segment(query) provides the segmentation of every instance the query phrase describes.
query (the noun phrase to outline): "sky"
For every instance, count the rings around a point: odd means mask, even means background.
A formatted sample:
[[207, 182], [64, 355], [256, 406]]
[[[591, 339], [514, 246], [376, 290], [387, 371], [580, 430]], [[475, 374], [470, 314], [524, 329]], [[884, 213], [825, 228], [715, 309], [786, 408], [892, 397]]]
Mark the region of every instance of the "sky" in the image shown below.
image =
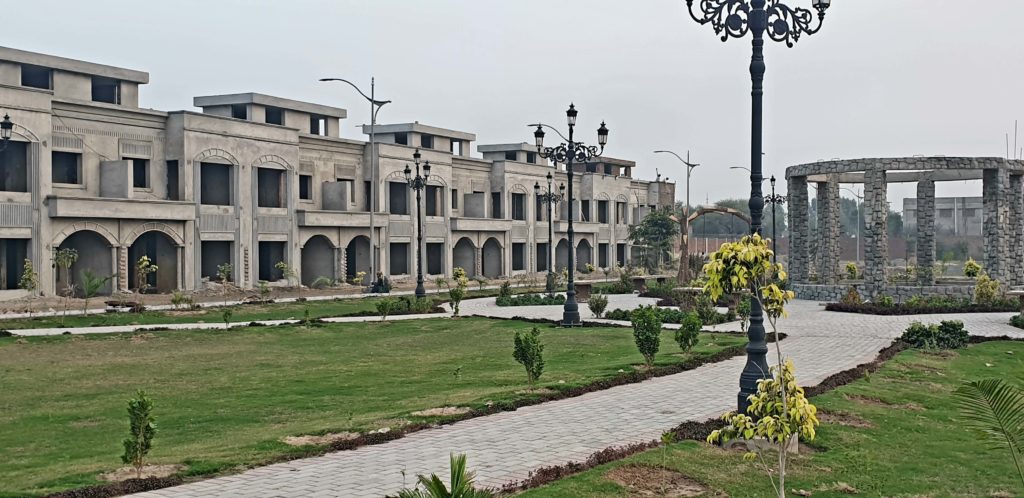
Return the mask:
[[[164, 110], [192, 109], [192, 96], [252, 91], [346, 108], [350, 117], [342, 123], [341, 136], [365, 140], [357, 126], [368, 121], [368, 106], [350, 87], [316, 81], [326, 76], [347, 78], [368, 89], [370, 78], [376, 77], [378, 97], [393, 100], [379, 115], [380, 123], [418, 122], [477, 134], [478, 144], [532, 141], [532, 131], [525, 124], [540, 121], [564, 127], [564, 111], [572, 101], [579, 111], [577, 138], [596, 143], [596, 129], [603, 119], [611, 131], [606, 156], [636, 160], [635, 176], [653, 180], [656, 171], [679, 183], [676, 196], [683, 201], [685, 170], [673, 157], [652, 151], [669, 148], [699, 164], [691, 180], [692, 203], [750, 195], [745, 172], [730, 166], [750, 166], [750, 37], [725, 41], [689, 18], [684, 0], [363, 0], [252, 0], [178, 0], [171, 2], [96, 0], [35, 0], [9, 5], [0, 45], [146, 71], [152, 81], [141, 89], [140, 106]], [[1013, 147], [1014, 119], [1024, 119], [1020, 96], [1024, 74], [1019, 33], [1024, 3], [1018, 0], [955, 1], [951, 0], [833, 0], [820, 33], [802, 38], [793, 48], [767, 41], [764, 109], [765, 175], [784, 176], [785, 167], [821, 159], [926, 155], [1006, 157], [1006, 133]], [[940, 184], [937, 195], [981, 195], [980, 181]], [[915, 185], [890, 186], [890, 201], [912, 194]], [[786, 0], [789, 6], [810, 8], [810, 0]], [[1024, 148], [1024, 120], [1016, 146]]]

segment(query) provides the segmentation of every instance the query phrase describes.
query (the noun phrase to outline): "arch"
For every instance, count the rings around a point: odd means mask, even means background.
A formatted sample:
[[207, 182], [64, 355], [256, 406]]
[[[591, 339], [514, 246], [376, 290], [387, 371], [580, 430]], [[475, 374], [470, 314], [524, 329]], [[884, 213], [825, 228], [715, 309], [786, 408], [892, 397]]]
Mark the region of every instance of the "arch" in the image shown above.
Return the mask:
[[510, 193], [516, 193], [529, 194], [530, 190], [529, 190], [524, 186], [521, 184], [514, 184], [509, 190]]
[[600, 192], [597, 197], [597, 200], [610, 200], [610, 196], [605, 192]]
[[404, 171], [394, 171], [386, 175], [382, 179], [385, 183], [392, 180], [397, 179], [401, 180], [403, 182], [407, 181], [404, 175]]
[[587, 264], [593, 264], [593, 248], [589, 241], [584, 238], [578, 242], [576, 250], [576, 267], [577, 271], [585, 271]]
[[619, 193], [621, 194], [618, 194], [615, 200], [618, 202], [623, 202], [628, 203], [628, 198], [626, 195]]
[[[59, 293], [64, 293], [69, 285], [74, 286], [74, 294], [82, 297], [81, 278], [82, 273], [87, 270], [96, 276], [103, 278], [115, 275], [113, 264], [113, 257], [114, 245], [110, 244], [108, 238], [99, 232], [88, 229], [81, 229], [71, 233], [60, 241], [59, 245], [55, 243], [53, 247], [57, 249], [74, 249], [77, 253], [77, 259], [71, 266], [68, 273], [59, 268], [54, 273], [55, 290]], [[109, 295], [113, 289], [114, 278], [110, 278], [98, 292], [102, 295]]]
[[204, 161], [206, 159], [213, 157], [220, 158], [226, 160], [232, 165], [239, 166], [240, 162], [230, 153], [222, 149], [216, 148], [209, 148], [202, 151], [195, 156], [194, 155], [193, 162], [195, 163]]
[[123, 241], [123, 246], [129, 246], [133, 244], [137, 238], [143, 235], [147, 232], [153, 231], [162, 233], [171, 239], [176, 246], [180, 247], [184, 246], [184, 240], [182, 236], [175, 232], [173, 228], [166, 224], [154, 222], [148, 222], [131, 231]]
[[558, 241], [555, 247], [555, 270], [560, 272], [569, 266], [569, 245], [567, 239], [562, 238]]
[[16, 123], [12, 127], [12, 140], [15, 135], [19, 136], [29, 142], [40, 142], [40, 139], [29, 129]]
[[503, 274], [503, 248], [496, 238], [490, 237], [485, 242], [482, 247], [482, 253], [481, 257], [482, 269], [481, 273], [488, 278], [496, 278]]
[[370, 273], [371, 269], [371, 250], [369, 237], [364, 235], [360, 235], [353, 238], [347, 245], [345, 250], [346, 270], [346, 279], [351, 283], [356, 276], [358, 272], [365, 272], [365, 275], [360, 284], [365, 285], [369, 283], [373, 277]]
[[64, 241], [75, 233], [81, 231], [91, 231], [96, 233], [106, 240], [109, 247], [118, 247], [119, 245], [117, 238], [112, 232], [103, 226], [90, 221], [84, 221], [71, 224], [66, 227], [55, 235], [51, 242], [51, 247], [59, 247]]
[[477, 275], [476, 260], [476, 247], [472, 240], [467, 237], [461, 237], [454, 246], [452, 251], [453, 257], [453, 267], [459, 267], [466, 271], [467, 276], [473, 276]]
[[144, 256], [148, 257], [152, 264], [157, 266], [156, 271], [147, 275], [146, 280], [150, 290], [160, 293], [170, 293], [179, 287], [178, 277], [179, 273], [179, 244], [163, 230], [149, 230], [135, 236], [128, 248], [128, 289], [135, 289], [141, 288], [137, 279], [137, 263]]
[[336, 267], [335, 246], [326, 236], [318, 234], [309, 238], [300, 250], [300, 276], [302, 285], [310, 286], [319, 278], [324, 277], [334, 282], [336, 273]]
[[[732, 215], [744, 221], [749, 225], [752, 222], [749, 216], [741, 211], [732, 208], [722, 207], [702, 207], [690, 214], [688, 221], [691, 225], [695, 219], [708, 213], [719, 213]], [[673, 215], [672, 218], [678, 221], [678, 218]]]
[[266, 164], [276, 164], [281, 166], [288, 171], [292, 171], [293, 168], [289, 162], [283, 158], [277, 155], [270, 154], [260, 156], [253, 161], [252, 167], [256, 168]]
[[317, 237], [321, 237], [325, 238], [332, 248], [336, 249], [341, 247], [340, 245], [335, 243], [331, 236], [323, 233], [311, 233], [302, 240], [300, 247], [305, 247], [305, 245]]

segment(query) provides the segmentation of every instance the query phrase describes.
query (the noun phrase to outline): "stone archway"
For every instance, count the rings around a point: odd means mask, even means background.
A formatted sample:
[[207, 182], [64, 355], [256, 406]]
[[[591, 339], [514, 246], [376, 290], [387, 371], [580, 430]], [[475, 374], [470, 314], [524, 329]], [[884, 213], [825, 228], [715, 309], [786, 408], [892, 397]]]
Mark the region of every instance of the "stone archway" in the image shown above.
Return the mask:
[[328, 238], [323, 235], [315, 235], [309, 239], [301, 249], [301, 283], [306, 286], [310, 286], [321, 277], [326, 278], [332, 282], [336, 279], [335, 248]]
[[555, 271], [560, 272], [569, 266], [569, 245], [567, 239], [562, 239], [558, 241], [555, 250]]
[[467, 276], [471, 277], [477, 275], [476, 260], [476, 249], [474, 244], [469, 238], [463, 237], [455, 245], [453, 249], [453, 266], [464, 269]]
[[497, 278], [503, 274], [503, 250], [500, 243], [493, 237], [486, 240], [482, 248], [482, 269], [481, 273], [488, 278]]
[[371, 255], [370, 242], [367, 236], [360, 235], [352, 239], [346, 247], [346, 279], [350, 284], [356, 277], [358, 272], [365, 272], [364, 278], [358, 283], [365, 285], [372, 281], [373, 276], [370, 275], [371, 267]]
[[[99, 233], [91, 230], [79, 230], [69, 235], [57, 246], [58, 250], [68, 248], [76, 251], [78, 257], [76, 261], [70, 268], [70, 283], [75, 286], [75, 295], [82, 296], [81, 282], [83, 272], [89, 271], [94, 275], [100, 277], [106, 277], [115, 275], [113, 267], [113, 249], [108, 240]], [[67, 278], [63, 269], [57, 268], [55, 272], [55, 288], [59, 294], [65, 293], [68, 285]], [[100, 291], [100, 295], [108, 295], [112, 292], [115, 281], [112, 277]]]
[[587, 239], [581, 239], [578, 244], [576, 250], [576, 267], [577, 271], [585, 271], [587, 264], [593, 264], [593, 249], [590, 243]]
[[153, 230], [144, 232], [135, 239], [128, 249], [128, 289], [136, 289], [140, 287], [136, 277], [137, 263], [143, 256], [147, 256], [152, 264], [157, 266], [157, 271], [148, 274], [146, 278], [149, 292], [170, 293], [179, 287], [178, 276], [179, 262], [178, 247], [174, 240], [162, 231]]

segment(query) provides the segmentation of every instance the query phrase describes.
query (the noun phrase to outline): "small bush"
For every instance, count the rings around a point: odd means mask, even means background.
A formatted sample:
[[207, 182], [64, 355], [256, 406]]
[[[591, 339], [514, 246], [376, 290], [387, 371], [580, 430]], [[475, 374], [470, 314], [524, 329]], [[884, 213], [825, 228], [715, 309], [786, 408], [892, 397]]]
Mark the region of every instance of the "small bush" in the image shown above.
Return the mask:
[[137, 391], [136, 397], [128, 400], [127, 409], [129, 416], [130, 433], [128, 438], [123, 440], [124, 452], [121, 458], [123, 463], [132, 465], [136, 472], [137, 478], [141, 478], [141, 474], [145, 463], [145, 459], [152, 446], [152, 440], [156, 433], [155, 420], [153, 416], [153, 403], [146, 395], [144, 391]]
[[855, 280], [859, 277], [859, 272], [858, 268], [856, 264], [852, 262], [846, 264], [845, 269], [847, 278], [850, 280]]
[[846, 293], [842, 298], [840, 302], [845, 305], [859, 305], [863, 302], [861, 297], [855, 286], [849, 286]]
[[895, 302], [893, 297], [885, 294], [879, 294], [874, 300], [875, 303], [880, 306], [886, 308], [891, 308], [895, 306]]
[[703, 325], [701, 319], [694, 313], [687, 313], [680, 324], [680, 328], [675, 331], [675, 340], [678, 344], [683, 352], [689, 352], [698, 342], [698, 337]]
[[642, 306], [631, 312], [631, 320], [635, 342], [639, 351], [643, 356], [647, 367], [653, 366], [656, 354], [660, 348], [660, 342], [662, 323], [658, 312], [656, 306]]
[[958, 349], [966, 347], [969, 339], [969, 333], [964, 328], [963, 322], [956, 320], [941, 321], [938, 327], [937, 343], [939, 348], [946, 349]]
[[190, 294], [188, 294], [181, 290], [174, 290], [172, 294], [171, 302], [175, 309], [179, 309], [183, 308], [187, 309], [191, 309], [195, 306], [194, 299]]
[[380, 317], [382, 321], [386, 321], [387, 317], [392, 311], [395, 307], [396, 303], [394, 299], [386, 298], [377, 302], [375, 306]]
[[500, 284], [498, 295], [498, 299], [503, 297], [507, 298], [512, 296], [511, 282], [509, 280], [505, 280]]
[[495, 303], [499, 306], [528, 306], [551, 305], [564, 305], [566, 297], [560, 294], [552, 296], [530, 293], [532, 294], [523, 294], [504, 298], [498, 297]]
[[698, 315], [704, 324], [709, 325], [717, 323], [718, 317], [718, 313], [711, 298], [703, 293], [697, 296], [695, 310]]
[[1009, 323], [1014, 327], [1024, 329], [1024, 314], [1019, 314], [1012, 316]]
[[602, 294], [593, 294], [590, 298], [587, 305], [596, 318], [601, 318], [607, 308], [608, 302], [608, 298]]
[[989, 277], [986, 273], [982, 272], [977, 278], [976, 285], [974, 291], [974, 300], [975, 304], [986, 306], [994, 304], [1001, 296], [1001, 285], [999, 281]]
[[543, 353], [544, 347], [539, 338], [540, 332], [535, 326], [530, 332], [524, 333], [516, 332], [514, 339], [514, 349], [513, 356], [516, 361], [525, 367], [529, 383], [532, 387], [542, 374], [544, 366]]
[[935, 324], [925, 325], [919, 322], [912, 323], [901, 336], [901, 341], [914, 348], [941, 349], [959, 349], [967, 345], [969, 335], [961, 321], [950, 320]]
[[966, 277], [972, 278], [976, 278], [980, 275], [983, 267], [972, 258], [969, 258], [965, 263], [963, 267], [963, 272]]

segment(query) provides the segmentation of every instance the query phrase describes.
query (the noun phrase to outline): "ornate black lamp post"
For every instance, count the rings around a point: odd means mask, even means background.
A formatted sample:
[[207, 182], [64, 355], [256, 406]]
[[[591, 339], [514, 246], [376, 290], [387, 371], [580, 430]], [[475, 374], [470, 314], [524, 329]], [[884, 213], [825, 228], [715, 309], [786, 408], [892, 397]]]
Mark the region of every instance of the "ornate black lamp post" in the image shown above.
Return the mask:
[[564, 183], [560, 185], [558, 193], [553, 192], [552, 187], [553, 176], [549, 171], [546, 177], [547, 181], [547, 189], [545, 193], [541, 194], [541, 188], [539, 182], [535, 182], [534, 190], [537, 198], [542, 202], [546, 204], [547, 208], [549, 230], [548, 249], [546, 252], [547, 270], [545, 291], [549, 296], [554, 294], [554, 277], [552, 251], [554, 250], [553, 229], [553, 211], [552, 206], [557, 203], [562, 201], [564, 197], [565, 187]]
[[[701, 25], [711, 23], [716, 34], [721, 35], [721, 41], [744, 37], [748, 31], [752, 33], [752, 56], [749, 70], [752, 81], [751, 190], [749, 202], [751, 217], [751, 233], [760, 233], [764, 201], [761, 188], [762, 176], [762, 113], [763, 79], [765, 68], [763, 52], [765, 34], [772, 40], [786, 43], [790, 48], [803, 34], [811, 35], [819, 30], [831, 0], [812, 0], [812, 5], [818, 14], [818, 26], [810, 27], [814, 16], [811, 11], [803, 8], [793, 9], [776, 0], [699, 0], [699, 13], [693, 10], [694, 0], [685, 0], [691, 17]], [[757, 390], [757, 381], [768, 376], [769, 369], [766, 361], [767, 347], [763, 322], [763, 312], [756, 300], [752, 300], [750, 322], [748, 330], [747, 361], [740, 378], [740, 391], [738, 395], [738, 409], [745, 414], [748, 403], [747, 398]]]
[[428, 160], [424, 163], [422, 176], [421, 177], [420, 162], [421, 155], [418, 149], [416, 149], [413, 156], [416, 169], [414, 177], [408, 163], [404, 171], [409, 187], [416, 191], [417, 224], [417, 285], [415, 291], [415, 295], [417, 299], [426, 298], [426, 292], [424, 286], [423, 268], [422, 219], [423, 212], [421, 196], [421, 191], [426, 187], [431, 168]]
[[0, 151], [6, 150], [12, 135], [12, 131], [14, 125], [7, 114], [5, 114], [3, 119], [0, 123]]
[[[573, 142], [573, 136], [578, 112], [572, 103], [566, 113], [569, 132], [567, 138], [559, 132], [556, 128], [540, 123], [528, 125], [537, 127], [534, 133], [539, 156], [552, 160], [555, 164], [562, 163], [566, 165], [568, 192], [567, 199], [569, 208], [568, 225], [568, 275], [566, 301], [564, 308], [562, 326], [569, 326], [577, 325], [581, 322], [574, 284], [574, 241], [573, 218], [573, 166], [574, 162], [586, 163], [601, 155], [607, 142], [608, 130], [603, 121], [597, 131], [599, 147], [595, 146], [588, 146], [580, 142]], [[543, 139], [545, 134], [543, 126], [553, 130], [567, 142], [554, 147], [543, 147]]]
[[776, 194], [775, 190], [776, 180], [773, 174], [770, 178], [771, 194], [764, 197], [764, 202], [771, 205], [772, 215], [772, 241], [773, 263], [777, 263], [777, 256], [778, 254], [776, 244], [777, 237], [776, 234], [776, 209], [777, 205], [786, 202], [786, 197], [780, 194]]

